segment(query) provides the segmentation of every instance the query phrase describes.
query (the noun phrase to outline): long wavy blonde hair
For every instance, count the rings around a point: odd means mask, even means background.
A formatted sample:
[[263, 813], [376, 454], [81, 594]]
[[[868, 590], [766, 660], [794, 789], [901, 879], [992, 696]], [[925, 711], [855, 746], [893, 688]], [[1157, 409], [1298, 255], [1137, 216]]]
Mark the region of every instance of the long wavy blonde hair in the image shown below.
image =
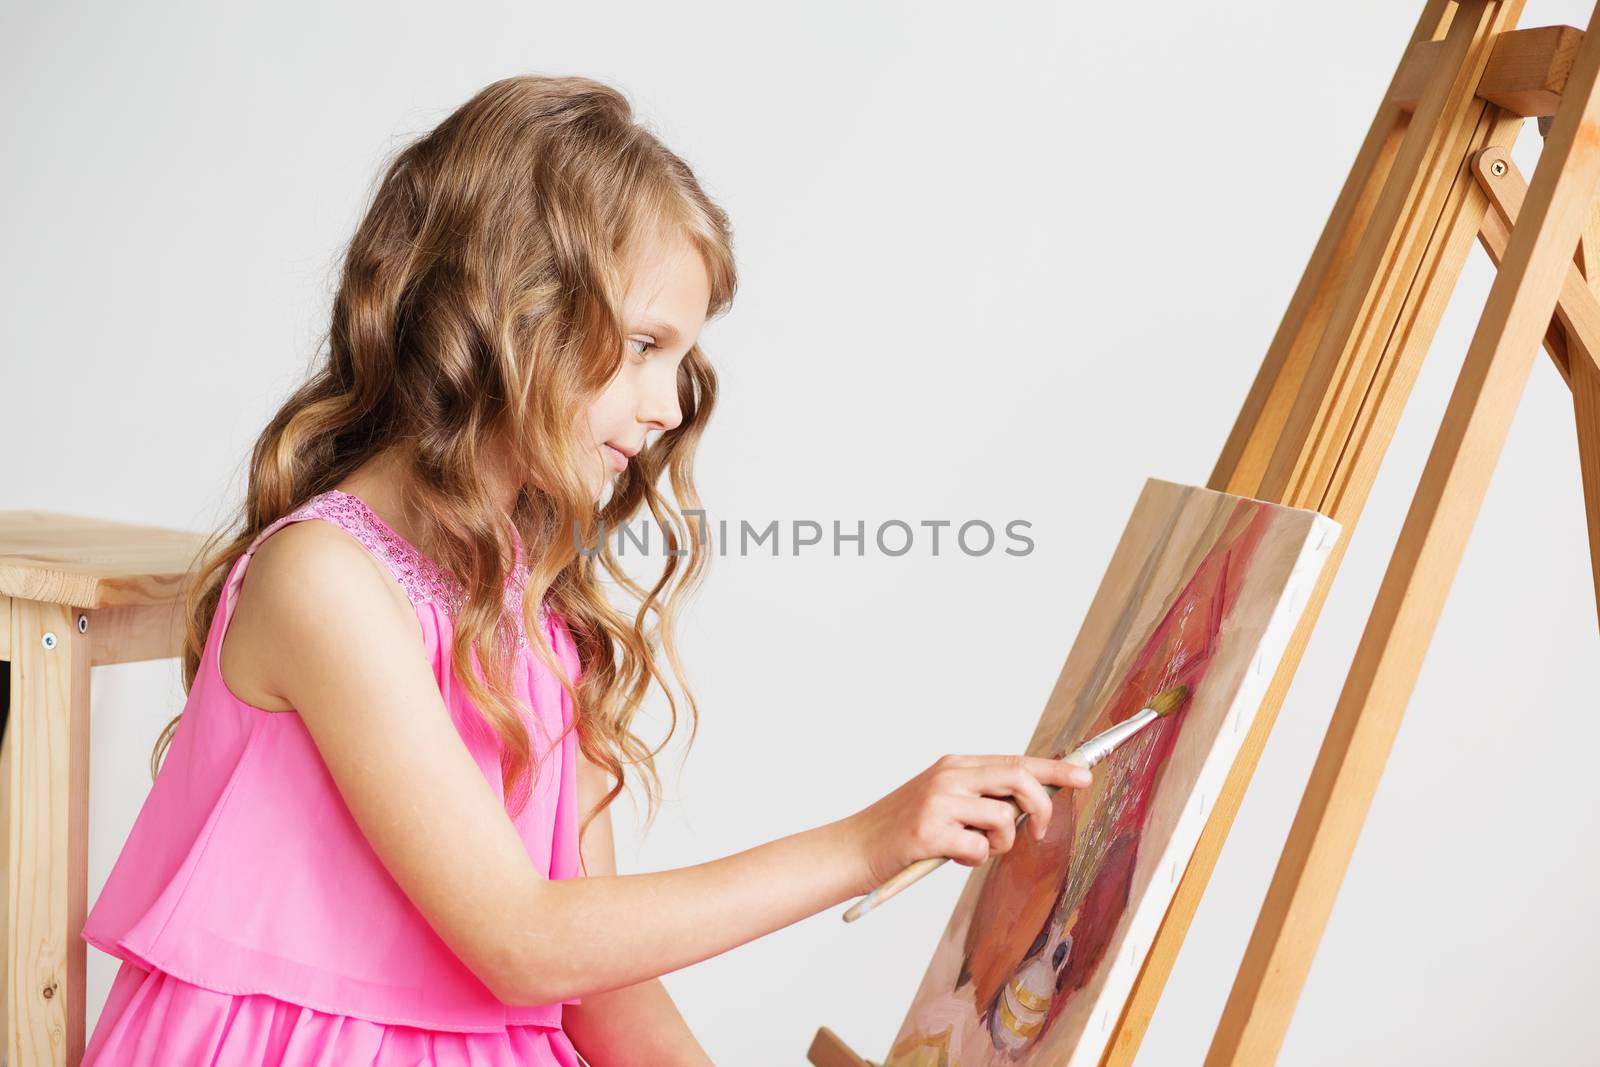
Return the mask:
[[[534, 759], [510, 682], [515, 625], [502, 608], [512, 557], [511, 524], [526, 547], [527, 576], [522, 611], [531, 646], [573, 697], [581, 750], [616, 781], [583, 828], [624, 790], [624, 765], [642, 767], [652, 823], [661, 786], [653, 758], [678, 728], [678, 705], [655, 660], [658, 646], [683, 684], [672, 632], [684, 597], [701, 582], [709, 556], [699, 532], [655, 487], [663, 470], [684, 510], [700, 508], [692, 477], [693, 452], [716, 400], [716, 375], [697, 344], [678, 367], [679, 424], [637, 454], [599, 507], [585, 482], [584, 445], [572, 440], [574, 423], [621, 366], [626, 344], [621, 311], [631, 253], [656, 234], [680, 235], [701, 253], [710, 283], [709, 318], [726, 311], [737, 287], [730, 224], [685, 163], [635, 119], [627, 98], [610, 86], [582, 77], [519, 76], [492, 83], [392, 158], [345, 253], [330, 323], [312, 376], [287, 399], [253, 445], [245, 500], [228, 527], [208, 540], [190, 577], [183, 684], [191, 689], [227, 574], [262, 529], [383, 452], [398, 462], [406, 513], [418, 523], [429, 557], [460, 579], [468, 596], [455, 618], [451, 668], [502, 742], [502, 780], [518, 811], [531, 796]], [[606, 536], [647, 506], [668, 543], [660, 577], [646, 590], [623, 571]], [[543, 599], [566, 620], [581, 659], [579, 685], [571, 687], [535, 619]], [[667, 737], [653, 750], [629, 729], [653, 678], [661, 684], [672, 714]], [[486, 479], [505, 455], [526, 478], [509, 517]], [[614, 609], [598, 583], [600, 566], [638, 602], [632, 615]], [[168, 722], [151, 755], [153, 777], [181, 717]], [[693, 696], [685, 683], [692, 746], [699, 719]], [[476, 651], [487, 686], [469, 668]]]

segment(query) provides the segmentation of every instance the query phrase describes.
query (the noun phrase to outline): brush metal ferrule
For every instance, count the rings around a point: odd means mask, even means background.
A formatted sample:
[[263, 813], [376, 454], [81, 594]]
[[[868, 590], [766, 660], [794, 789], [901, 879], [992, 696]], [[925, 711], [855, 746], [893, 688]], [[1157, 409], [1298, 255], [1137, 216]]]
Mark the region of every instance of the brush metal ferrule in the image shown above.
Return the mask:
[[1145, 726], [1159, 717], [1159, 713], [1153, 708], [1147, 707], [1129, 718], [1111, 727], [1081, 744], [1074, 752], [1091, 768], [1102, 761], [1124, 741], [1135, 734]]

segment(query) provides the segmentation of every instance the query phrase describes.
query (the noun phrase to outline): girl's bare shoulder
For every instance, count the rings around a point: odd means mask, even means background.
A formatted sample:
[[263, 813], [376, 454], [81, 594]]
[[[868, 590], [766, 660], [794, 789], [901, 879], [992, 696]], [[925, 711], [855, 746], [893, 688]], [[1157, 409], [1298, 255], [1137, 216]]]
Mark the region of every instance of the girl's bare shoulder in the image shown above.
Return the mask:
[[282, 653], [294, 643], [295, 631], [312, 627], [334, 640], [341, 620], [368, 636], [394, 632], [390, 625], [370, 626], [363, 623], [398, 621], [415, 629], [415, 617], [410, 601], [394, 577], [350, 534], [331, 522], [310, 520], [291, 522], [262, 541], [244, 570], [233, 611], [219, 650], [219, 668], [228, 689], [239, 699], [264, 711], [295, 711], [285, 696], [282, 673], [293, 668]]

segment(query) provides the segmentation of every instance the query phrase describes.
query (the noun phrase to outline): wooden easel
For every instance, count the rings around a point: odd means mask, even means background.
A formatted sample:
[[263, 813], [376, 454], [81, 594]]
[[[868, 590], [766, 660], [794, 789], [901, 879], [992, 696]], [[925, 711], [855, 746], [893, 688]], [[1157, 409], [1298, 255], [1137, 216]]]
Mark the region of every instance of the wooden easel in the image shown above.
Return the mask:
[[[1131, 1064], [1340, 563], [1429, 344], [1475, 237], [1499, 268], [1204, 1064], [1258, 1066], [1275, 1060], [1541, 341], [1572, 390], [1597, 599], [1600, 591], [1600, 127], [1600, 4], [1584, 32], [1568, 26], [1515, 31], [1522, 0], [1429, 0], [1211, 476], [1210, 488], [1322, 511], [1344, 528], [1212, 813], [1108, 1044], [1102, 1067]], [[1538, 117], [1546, 141], [1531, 184], [1524, 184], [1508, 154], [1525, 117]], [[807, 1054], [815, 1067], [873, 1067], [822, 1027]]]

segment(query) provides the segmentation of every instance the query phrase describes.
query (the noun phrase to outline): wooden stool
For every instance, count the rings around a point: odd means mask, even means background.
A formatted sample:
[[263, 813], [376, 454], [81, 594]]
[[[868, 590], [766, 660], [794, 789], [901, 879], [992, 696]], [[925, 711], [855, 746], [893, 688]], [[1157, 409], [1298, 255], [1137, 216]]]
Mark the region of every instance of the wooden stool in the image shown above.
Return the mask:
[[84, 1051], [86, 946], [79, 936], [86, 914], [90, 667], [179, 656], [184, 638], [183, 600], [188, 569], [206, 540], [201, 534], [34, 511], [0, 512], [0, 652], [9, 662], [9, 672], [0, 672], [0, 853], [5, 856], [6, 876], [2, 884], [4, 969], [0, 971], [0, 1060], [15, 1067], [76, 1067]]

